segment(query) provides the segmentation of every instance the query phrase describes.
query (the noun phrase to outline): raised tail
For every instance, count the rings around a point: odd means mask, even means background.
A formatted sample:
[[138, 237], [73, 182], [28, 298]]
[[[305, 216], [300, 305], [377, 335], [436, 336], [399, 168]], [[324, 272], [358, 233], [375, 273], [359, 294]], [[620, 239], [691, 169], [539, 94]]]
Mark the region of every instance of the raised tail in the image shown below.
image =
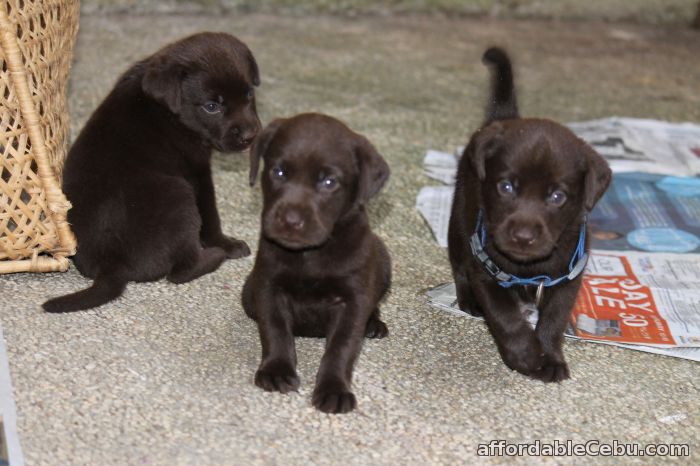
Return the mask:
[[115, 299], [121, 295], [126, 287], [127, 281], [120, 277], [114, 275], [98, 274], [95, 279], [91, 287], [71, 294], [51, 299], [45, 302], [42, 306], [46, 312], [57, 313], [71, 312], [75, 311], [84, 310], [99, 306]]
[[491, 95], [486, 110], [486, 118], [484, 124], [485, 125], [493, 121], [499, 120], [519, 118], [519, 114], [517, 104], [514, 87], [514, 81], [511, 62], [507, 54], [503, 49], [496, 47], [492, 47], [486, 50], [482, 58], [483, 63], [491, 69], [492, 83]]

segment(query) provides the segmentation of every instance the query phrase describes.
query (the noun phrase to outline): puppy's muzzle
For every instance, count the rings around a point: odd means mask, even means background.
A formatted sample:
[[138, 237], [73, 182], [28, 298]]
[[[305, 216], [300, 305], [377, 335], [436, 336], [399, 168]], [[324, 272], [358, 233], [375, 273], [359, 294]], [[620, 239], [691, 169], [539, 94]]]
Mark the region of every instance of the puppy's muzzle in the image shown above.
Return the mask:
[[217, 149], [223, 152], [237, 152], [245, 150], [251, 146], [257, 135], [261, 127], [258, 121], [256, 123], [235, 125], [228, 129], [220, 145]]
[[291, 208], [283, 211], [279, 209], [276, 216], [276, 220], [281, 227], [285, 230], [292, 232], [297, 232], [302, 230], [305, 224], [304, 219], [298, 209]]
[[257, 135], [259, 127], [258, 126], [250, 127], [245, 127], [235, 126], [232, 131], [236, 141], [236, 145], [244, 149], [250, 146], [254, 140]]
[[511, 226], [509, 233], [511, 241], [521, 248], [526, 248], [533, 245], [539, 238], [542, 230], [541, 225], [533, 224], [515, 224]]
[[264, 227], [266, 236], [278, 243], [290, 249], [300, 249], [318, 246], [328, 239], [328, 232], [318, 219], [312, 208], [304, 205], [288, 204], [280, 204], [268, 214]]
[[550, 254], [553, 246], [549, 233], [546, 229], [542, 222], [535, 218], [523, 217], [507, 219], [496, 232], [496, 244], [499, 250], [516, 261], [521, 261], [538, 260]]

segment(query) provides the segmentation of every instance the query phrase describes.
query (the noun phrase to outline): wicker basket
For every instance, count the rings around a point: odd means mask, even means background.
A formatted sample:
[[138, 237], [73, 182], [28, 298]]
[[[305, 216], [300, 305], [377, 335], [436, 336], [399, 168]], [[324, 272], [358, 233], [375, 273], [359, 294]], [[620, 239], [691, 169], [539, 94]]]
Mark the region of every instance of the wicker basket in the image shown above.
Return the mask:
[[66, 106], [66, 88], [73, 47], [77, 30], [79, 11], [79, 0], [1, 0], [0, 9], [0, 273], [62, 271], [67, 270], [69, 263], [67, 257], [75, 253], [75, 239], [66, 221], [66, 213], [70, 206], [60, 189], [60, 175], [68, 141], [68, 118]]

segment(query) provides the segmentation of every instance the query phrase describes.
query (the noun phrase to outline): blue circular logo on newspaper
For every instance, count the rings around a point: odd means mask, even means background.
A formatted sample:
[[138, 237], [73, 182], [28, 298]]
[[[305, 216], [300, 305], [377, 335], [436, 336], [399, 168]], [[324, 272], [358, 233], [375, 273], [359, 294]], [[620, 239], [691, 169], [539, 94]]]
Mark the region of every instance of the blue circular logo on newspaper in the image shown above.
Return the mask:
[[654, 252], [687, 253], [696, 249], [700, 244], [700, 239], [696, 236], [685, 231], [673, 228], [643, 228], [631, 231], [627, 236], [627, 241], [634, 247], [645, 251]]
[[682, 177], [666, 176], [656, 182], [657, 188], [671, 195], [686, 197], [700, 196], [700, 179], [693, 177]]

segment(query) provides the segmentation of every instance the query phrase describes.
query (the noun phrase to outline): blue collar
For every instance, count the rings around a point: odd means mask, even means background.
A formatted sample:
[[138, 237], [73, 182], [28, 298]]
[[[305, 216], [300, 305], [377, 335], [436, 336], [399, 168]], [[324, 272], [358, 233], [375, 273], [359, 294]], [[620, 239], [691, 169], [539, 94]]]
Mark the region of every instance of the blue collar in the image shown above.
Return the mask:
[[541, 294], [542, 287], [551, 287], [565, 281], [571, 281], [581, 274], [585, 268], [588, 259], [588, 255], [585, 251], [586, 229], [586, 221], [585, 217], [580, 230], [578, 243], [569, 264], [569, 274], [553, 279], [546, 275], [541, 275], [528, 278], [524, 278], [509, 274], [501, 270], [491, 259], [485, 251], [486, 229], [483, 220], [483, 211], [479, 210], [475, 231], [470, 239], [470, 245], [472, 253], [483, 265], [486, 270], [497, 282], [501, 287], [508, 288], [518, 285], [525, 286], [538, 286], [538, 294]]

